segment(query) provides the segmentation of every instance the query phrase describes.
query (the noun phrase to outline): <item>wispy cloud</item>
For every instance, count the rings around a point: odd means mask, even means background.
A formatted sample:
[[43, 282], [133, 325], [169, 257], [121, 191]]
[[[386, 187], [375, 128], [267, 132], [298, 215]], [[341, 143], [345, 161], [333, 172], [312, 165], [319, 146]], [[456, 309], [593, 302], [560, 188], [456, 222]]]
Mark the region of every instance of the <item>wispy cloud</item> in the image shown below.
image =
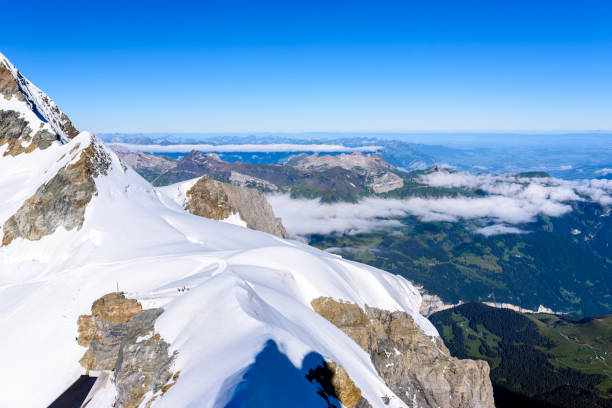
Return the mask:
[[596, 171], [595, 173], [599, 174], [603, 174], [601, 175], [605, 176], [609, 174], [612, 174], [612, 168], [603, 168], [601, 169]]
[[504, 234], [517, 234], [528, 233], [528, 231], [525, 231], [518, 228], [505, 225], [501, 224], [495, 224], [488, 226], [477, 229], [475, 232], [487, 236], [499, 235]]
[[303, 237], [315, 233], [323, 234], [338, 233], [353, 234], [401, 225], [396, 218], [411, 215], [425, 222], [438, 221], [480, 220], [485, 225], [474, 232], [489, 236], [501, 234], [526, 232], [514, 226], [534, 222], [539, 214], [557, 217], [573, 210], [569, 202], [591, 200], [606, 205], [612, 203], [612, 180], [600, 180], [568, 181], [549, 178], [523, 178], [512, 176], [481, 175], [439, 172], [424, 176], [422, 182], [434, 186], [463, 187], [485, 190], [489, 195], [481, 197], [458, 197], [394, 199], [368, 198], [356, 203], [323, 204], [318, 200], [293, 199], [286, 195], [272, 195], [268, 198], [277, 216], [282, 217], [284, 225], [291, 234]]
[[138, 151], [154, 153], [172, 152], [175, 153], [187, 153], [193, 150], [204, 152], [304, 152], [325, 152], [329, 153], [340, 152], [376, 152], [382, 149], [380, 146], [369, 146], [349, 147], [341, 145], [331, 144], [229, 144], [223, 145], [201, 144], [148, 145], [124, 143], [111, 143], [112, 146], [122, 147], [131, 151]]

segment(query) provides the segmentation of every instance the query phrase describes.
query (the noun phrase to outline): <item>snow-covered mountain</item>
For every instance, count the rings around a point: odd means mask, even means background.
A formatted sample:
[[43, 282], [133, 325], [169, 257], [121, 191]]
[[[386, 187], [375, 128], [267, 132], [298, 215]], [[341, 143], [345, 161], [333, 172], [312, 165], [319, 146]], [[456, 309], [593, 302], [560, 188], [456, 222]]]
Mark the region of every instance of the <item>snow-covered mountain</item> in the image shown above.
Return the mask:
[[92, 134], [76, 131], [68, 119], [47, 96], [29, 82], [0, 53], [0, 237], [0, 356], [5, 368], [0, 372], [0, 407], [47, 407], [83, 373], [99, 376], [87, 399], [87, 407], [341, 406], [403, 407], [407, 406], [490, 407], [493, 403], [487, 363], [450, 358], [433, 325], [418, 312], [421, 300], [417, 290], [403, 278], [272, 235], [192, 215], [146, 182]]

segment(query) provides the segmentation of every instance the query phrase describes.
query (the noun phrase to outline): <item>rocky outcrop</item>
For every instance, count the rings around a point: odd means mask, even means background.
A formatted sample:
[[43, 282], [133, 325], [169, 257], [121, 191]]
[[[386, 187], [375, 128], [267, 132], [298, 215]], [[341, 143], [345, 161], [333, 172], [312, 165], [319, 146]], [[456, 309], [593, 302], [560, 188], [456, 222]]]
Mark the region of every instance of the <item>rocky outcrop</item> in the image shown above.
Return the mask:
[[236, 186], [214, 180], [205, 175], [200, 178], [186, 194], [186, 201], [185, 208], [193, 214], [217, 220], [224, 220], [234, 214], [239, 214], [240, 218], [245, 221], [248, 228], [266, 232], [283, 238], [287, 236], [280, 218], [276, 218], [272, 208], [265, 198], [259, 191], [249, 188]]
[[94, 179], [100, 175], [106, 175], [111, 165], [110, 157], [103, 147], [98, 145], [93, 136], [90, 145], [82, 150], [78, 159], [73, 163], [67, 165], [58, 171], [56, 175], [47, 182], [39, 187], [33, 196], [26, 200], [19, 210], [4, 223], [2, 245], [9, 245], [15, 238], [20, 237], [30, 240], [39, 240], [43, 237], [52, 233], [61, 226], [68, 230], [81, 227], [84, 221], [85, 208], [97, 192]]
[[124, 408], [138, 407], [145, 399], [145, 395], [151, 393], [147, 405], [162, 395], [177, 381], [180, 372], [172, 373], [171, 367], [176, 355], [169, 352], [169, 346], [154, 329], [155, 320], [164, 310], [160, 308], [144, 310], [136, 300], [125, 298], [124, 293], [110, 293], [93, 302], [91, 315], [80, 315], [78, 322], [78, 344], [88, 348], [80, 361], [81, 365], [88, 370], [114, 370], [113, 380], [117, 391], [116, 401], [114, 406]]
[[460, 360], [452, 357], [440, 338], [426, 336], [407, 313], [398, 311], [392, 312], [366, 306], [364, 310], [355, 304], [336, 301], [330, 298], [317, 298], [311, 302], [313, 309], [348, 335], [368, 353], [378, 373], [392, 391], [410, 407], [473, 408], [494, 407], [492, 386], [489, 377], [489, 367], [486, 362], [475, 360]]
[[57, 140], [57, 136], [46, 129], [40, 129], [32, 135], [33, 131], [26, 120], [24, 120], [18, 112], [10, 110], [0, 110], [0, 147], [7, 144], [8, 146], [3, 155], [6, 156], [10, 155], [15, 156], [24, 153], [29, 153], [37, 148], [44, 150]]

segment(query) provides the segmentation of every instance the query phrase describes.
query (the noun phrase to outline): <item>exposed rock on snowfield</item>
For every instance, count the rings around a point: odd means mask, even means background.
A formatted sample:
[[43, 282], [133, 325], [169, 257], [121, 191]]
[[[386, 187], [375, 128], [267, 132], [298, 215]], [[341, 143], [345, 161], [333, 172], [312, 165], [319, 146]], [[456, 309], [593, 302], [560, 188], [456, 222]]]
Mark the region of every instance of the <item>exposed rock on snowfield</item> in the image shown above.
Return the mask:
[[272, 208], [263, 195], [257, 190], [212, 180], [209, 176], [205, 175], [198, 179], [160, 188], [161, 192], [169, 196], [192, 214], [216, 220], [225, 220], [234, 221], [232, 217], [239, 217], [238, 223], [243, 222], [248, 228], [269, 233], [285, 239], [286, 233], [280, 218], [276, 218]]
[[169, 354], [169, 345], [154, 330], [154, 322], [163, 311], [162, 308], [143, 310], [139, 302], [133, 299], [126, 299], [123, 293], [114, 292], [106, 295], [94, 302], [91, 315], [83, 315], [78, 318], [79, 345], [89, 348], [79, 362], [88, 370], [114, 370], [114, 380], [117, 391], [115, 406], [123, 408], [134, 408], [140, 406], [147, 393], [151, 393], [150, 401], [169, 389], [178, 378], [178, 373], [171, 373], [171, 366], [176, 356]]
[[38, 188], [35, 194], [26, 200], [19, 210], [4, 223], [4, 234], [1, 245], [9, 245], [15, 238], [20, 237], [32, 240], [37, 240], [52, 233], [61, 226], [68, 230], [81, 227], [84, 221], [84, 216], [86, 207], [96, 193], [95, 177], [107, 174], [111, 163], [109, 156], [91, 136], [85, 149], [79, 150], [80, 146], [75, 146], [77, 152], [69, 163], [59, 170], [55, 176]]
[[27, 121], [21, 118], [19, 113], [15, 111], [0, 110], [0, 146], [5, 144], [9, 145], [4, 154], [14, 156], [24, 153], [29, 153], [37, 148], [43, 150], [50, 146], [53, 141], [57, 140], [57, 136], [44, 128], [39, 130], [32, 136], [32, 130]]
[[330, 298], [317, 298], [312, 301], [313, 309], [342, 330], [366, 351], [370, 354], [373, 363], [379, 374], [395, 394], [409, 406], [450, 408], [477, 407], [494, 407], [492, 386], [489, 377], [489, 367], [486, 362], [478, 360], [459, 360], [451, 356], [441, 340], [424, 335], [408, 314], [400, 311], [391, 312], [367, 306], [363, 309], [354, 303], [338, 302]]

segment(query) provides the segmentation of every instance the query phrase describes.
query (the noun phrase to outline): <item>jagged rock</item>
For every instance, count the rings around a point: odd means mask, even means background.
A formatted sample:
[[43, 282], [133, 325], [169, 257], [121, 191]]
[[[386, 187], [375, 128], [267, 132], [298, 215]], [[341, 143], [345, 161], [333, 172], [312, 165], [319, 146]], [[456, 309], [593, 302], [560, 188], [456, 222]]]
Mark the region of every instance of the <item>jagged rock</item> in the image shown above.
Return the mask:
[[15, 156], [24, 153], [29, 153], [37, 148], [43, 150], [50, 146], [53, 142], [57, 140], [57, 136], [45, 129], [40, 129], [31, 137], [32, 130], [28, 122], [21, 118], [19, 113], [15, 111], [5, 110], [0, 110], [0, 147], [8, 143], [8, 147], [4, 153], [4, 156]]
[[245, 221], [249, 228], [273, 234], [283, 238], [287, 236], [280, 218], [276, 218], [272, 208], [265, 198], [259, 191], [249, 188], [236, 186], [214, 180], [204, 174], [187, 192], [185, 208], [193, 214], [217, 220], [223, 220], [234, 214], [239, 214], [241, 219]]
[[133, 299], [126, 299], [123, 293], [110, 293], [95, 301], [92, 306], [92, 315], [81, 315], [78, 320], [79, 344], [88, 348], [80, 361], [81, 365], [88, 370], [113, 370], [115, 386], [117, 390], [115, 407], [130, 408], [140, 406], [149, 391], [152, 395], [149, 404], [176, 383], [179, 373], [172, 373], [171, 367], [176, 355], [169, 352], [169, 344], [163, 340], [159, 334], [154, 332], [154, 322], [164, 310], [160, 308], [143, 310], [139, 302]]
[[37, 240], [52, 233], [61, 226], [68, 230], [81, 227], [84, 221], [85, 208], [97, 192], [94, 179], [101, 174], [107, 175], [111, 162], [110, 158], [106, 152], [92, 140], [90, 145], [81, 151], [79, 160], [59, 170], [55, 176], [38, 188], [34, 195], [25, 201], [18, 211], [6, 221], [3, 228], [4, 234], [2, 242], [3, 246], [10, 244], [15, 238], [20, 237], [31, 240]]
[[122, 293], [112, 292], [100, 298], [93, 303], [92, 308], [92, 316], [114, 323], [127, 323], [136, 315], [142, 311], [142, 307], [138, 301], [134, 299], [127, 299]]
[[494, 407], [492, 386], [489, 377], [489, 367], [486, 362], [478, 360], [460, 360], [452, 357], [440, 338], [434, 338], [426, 336], [407, 313], [398, 311], [392, 312], [366, 306], [365, 310], [354, 304], [336, 301], [330, 298], [316, 298], [311, 303], [314, 310], [342, 330], [367, 352], [379, 374], [393, 392], [410, 407], [455, 408], [477, 408]]

